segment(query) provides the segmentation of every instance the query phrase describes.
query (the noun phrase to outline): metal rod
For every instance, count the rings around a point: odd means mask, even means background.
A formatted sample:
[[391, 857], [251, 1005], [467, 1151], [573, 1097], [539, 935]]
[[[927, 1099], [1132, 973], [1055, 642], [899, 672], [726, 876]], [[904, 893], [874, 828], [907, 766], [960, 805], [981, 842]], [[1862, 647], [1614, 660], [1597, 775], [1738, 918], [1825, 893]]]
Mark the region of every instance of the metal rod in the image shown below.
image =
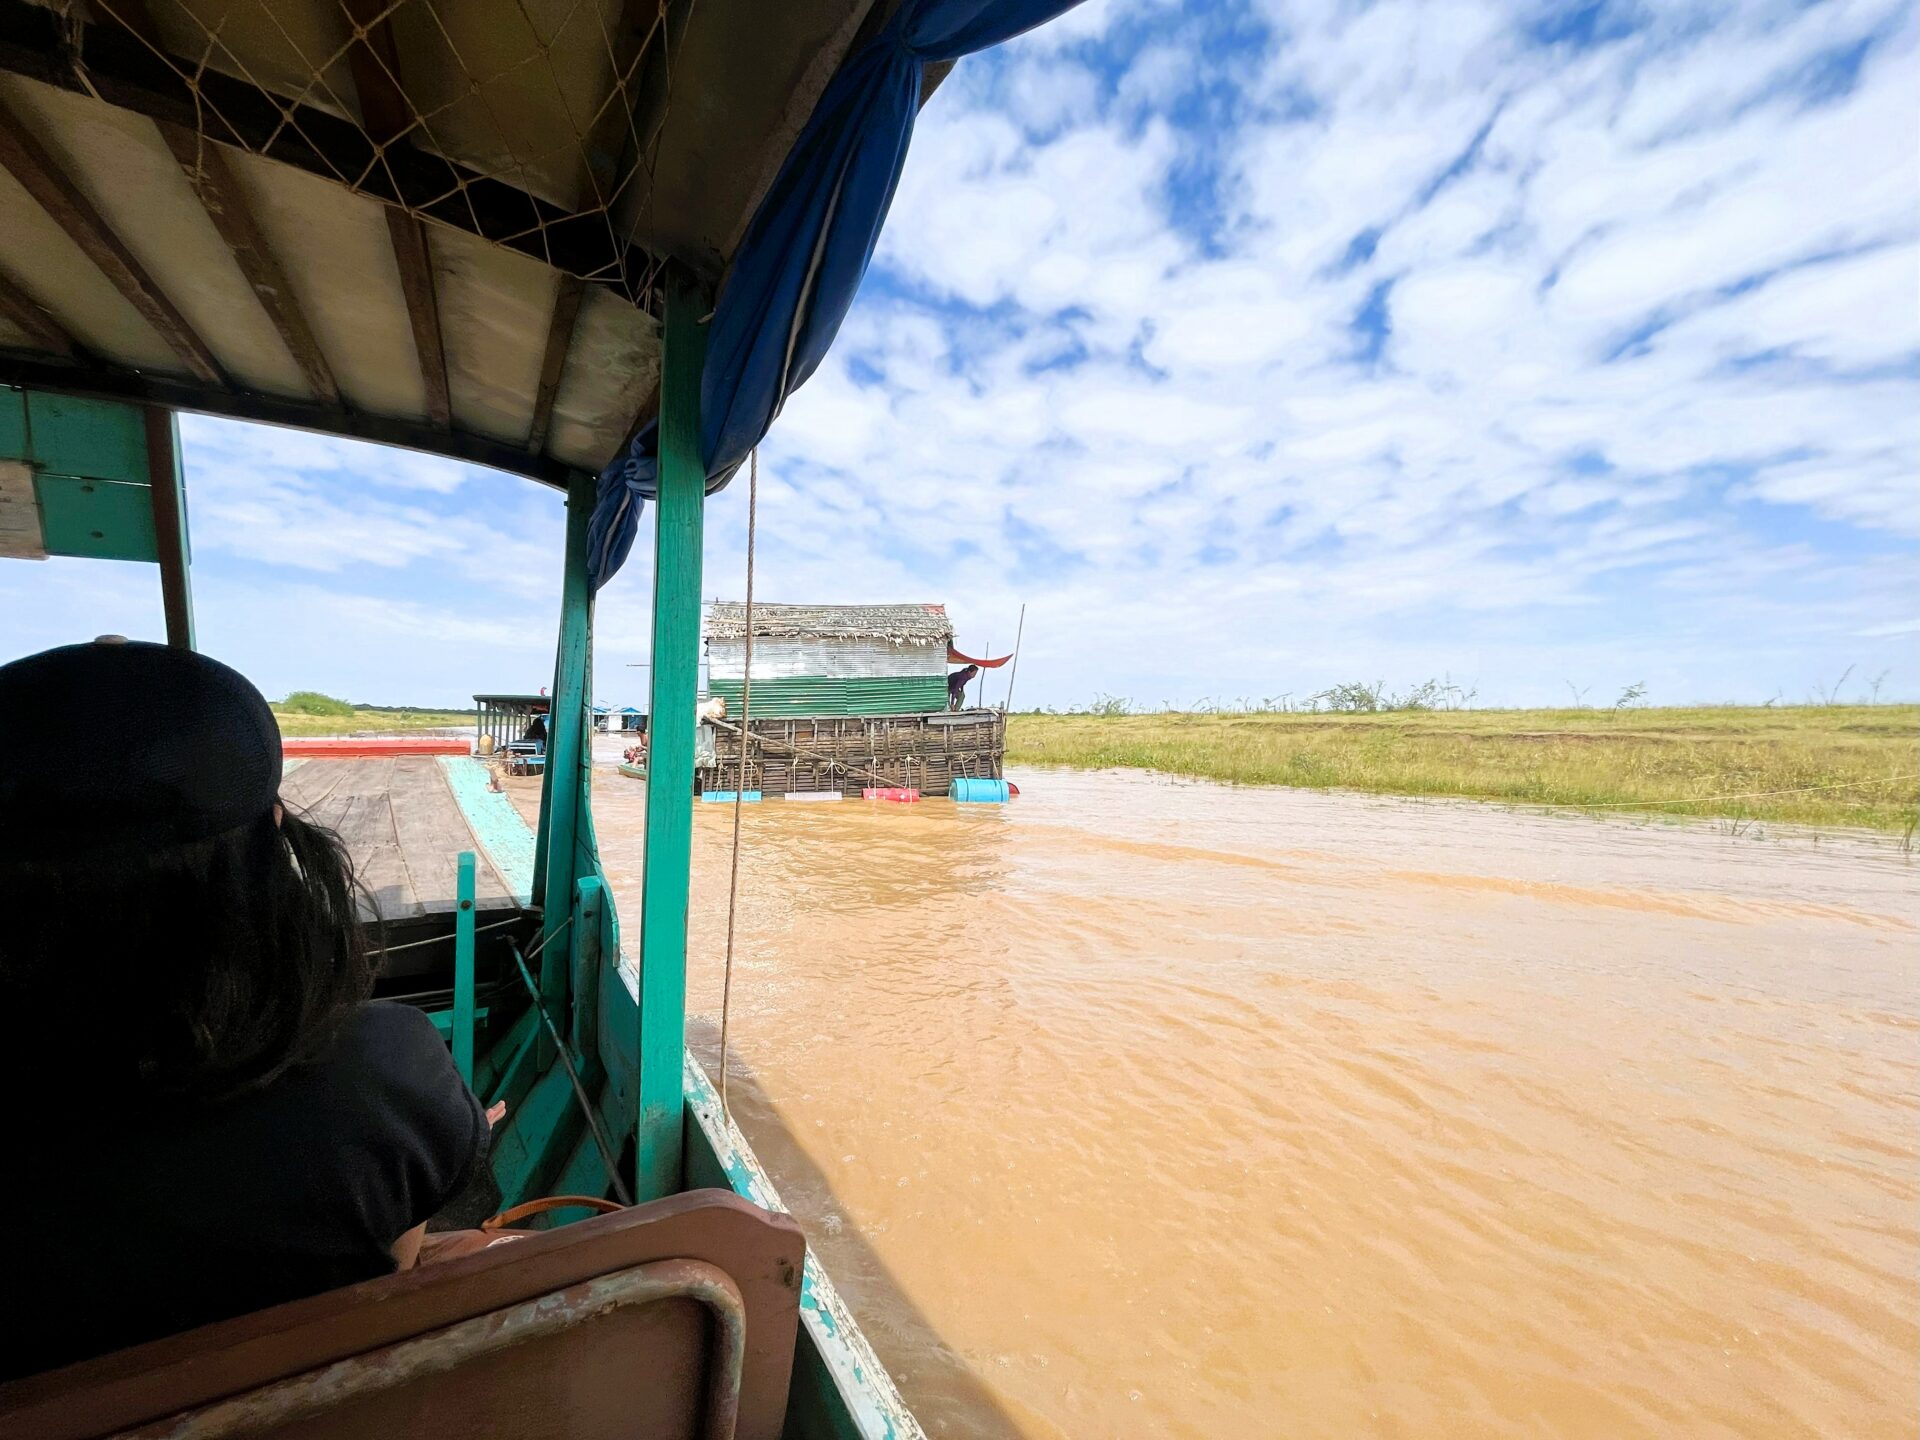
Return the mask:
[[1010, 713], [1014, 685], [1017, 678], [1018, 661], [1024, 630], [1024, 614], [1026, 606], [1023, 601], [1020, 609], [1019, 622], [1011, 667], [1007, 695], [1002, 709]]
[[540, 992], [528, 967], [527, 958], [521, 955], [518, 945], [510, 941], [509, 945], [523, 982], [569, 1080], [606, 1169], [611, 1186], [623, 1205], [631, 1205], [634, 1200], [620, 1172], [617, 1160], [602, 1129], [592, 1103], [581, 1082], [567, 1046], [541, 1000]]
[[[386, 947], [368, 952], [370, 958], [445, 942], [456, 938], [454, 932]], [[478, 934], [509, 927], [520, 923], [523, 917], [517, 915], [512, 918], [477, 927], [474, 933]]]

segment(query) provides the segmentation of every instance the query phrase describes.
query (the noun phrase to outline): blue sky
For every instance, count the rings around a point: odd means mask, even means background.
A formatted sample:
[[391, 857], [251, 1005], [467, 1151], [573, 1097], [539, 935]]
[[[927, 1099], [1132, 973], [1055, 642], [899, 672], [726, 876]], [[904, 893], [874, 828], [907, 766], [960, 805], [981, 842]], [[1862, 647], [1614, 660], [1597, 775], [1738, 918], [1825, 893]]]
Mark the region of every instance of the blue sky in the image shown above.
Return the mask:
[[[1028, 604], [1019, 701], [1066, 706], [1107, 691], [1146, 705], [1310, 693], [1341, 680], [1451, 678], [1491, 704], [1561, 703], [1572, 685], [1600, 703], [1638, 681], [1655, 701], [1802, 699], [1852, 666], [1892, 695], [1920, 696], [1920, 12], [1913, 4], [1560, 5], [1089, 2], [1055, 25], [961, 65], [925, 111], [877, 263], [833, 353], [762, 447], [758, 594], [771, 600], [948, 602], [966, 644], [1004, 648]], [[306, 685], [372, 701], [450, 702], [481, 688], [536, 688], [549, 674], [562, 515], [552, 493], [460, 465], [194, 418], [185, 423], [203, 643], [277, 693]], [[153, 576], [141, 567], [55, 562], [0, 569], [4, 655], [103, 630], [157, 631]], [[599, 696], [619, 702], [641, 695], [650, 575], [639, 551], [601, 599]], [[738, 597], [744, 574], [745, 477], [710, 504], [706, 593]]]

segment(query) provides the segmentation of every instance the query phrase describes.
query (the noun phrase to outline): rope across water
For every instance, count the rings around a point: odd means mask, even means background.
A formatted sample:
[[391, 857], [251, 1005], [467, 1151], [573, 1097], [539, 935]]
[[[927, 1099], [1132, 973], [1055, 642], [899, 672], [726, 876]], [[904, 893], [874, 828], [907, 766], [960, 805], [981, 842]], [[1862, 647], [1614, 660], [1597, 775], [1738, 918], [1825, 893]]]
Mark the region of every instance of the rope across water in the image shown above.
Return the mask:
[[720, 1092], [723, 1114], [730, 1117], [728, 1082], [728, 1047], [730, 1020], [730, 997], [735, 943], [741, 828], [748, 759], [745, 739], [750, 719], [750, 698], [754, 632], [753, 624], [755, 552], [757, 525], [757, 446], [750, 454], [750, 467], [744, 616], [745, 652], [741, 702], [741, 742], [733, 803], [731, 850], [720, 1037]]

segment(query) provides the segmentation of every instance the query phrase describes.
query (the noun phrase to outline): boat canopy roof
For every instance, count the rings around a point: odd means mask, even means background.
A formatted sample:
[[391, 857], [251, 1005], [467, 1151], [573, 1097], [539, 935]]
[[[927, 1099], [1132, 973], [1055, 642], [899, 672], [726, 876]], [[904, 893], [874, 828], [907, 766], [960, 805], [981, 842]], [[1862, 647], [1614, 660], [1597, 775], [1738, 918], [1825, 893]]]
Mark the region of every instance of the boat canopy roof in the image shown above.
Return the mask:
[[758, 206], [848, 51], [886, 23], [889, 0], [272, 0], [0, 0], [0, 381], [305, 426], [463, 458], [552, 481], [607, 465], [657, 406], [663, 265], [678, 261], [712, 291], [727, 273]]

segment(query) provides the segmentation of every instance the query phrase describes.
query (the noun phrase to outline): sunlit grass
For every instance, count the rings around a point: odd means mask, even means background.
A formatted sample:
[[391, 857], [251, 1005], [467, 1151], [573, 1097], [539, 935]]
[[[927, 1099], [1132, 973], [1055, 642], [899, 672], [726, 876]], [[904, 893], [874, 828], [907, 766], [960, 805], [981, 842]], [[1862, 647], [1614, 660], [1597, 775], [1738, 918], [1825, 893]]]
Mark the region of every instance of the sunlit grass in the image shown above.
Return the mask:
[[1912, 833], [1920, 781], [1920, 705], [1435, 711], [1348, 715], [1288, 714], [1015, 715], [1009, 722], [1008, 759], [1014, 763], [1139, 768], [1235, 783], [1350, 789], [1383, 794], [1442, 796], [1828, 826], [1854, 826], [1894, 833]]
[[283, 736], [298, 737], [415, 731], [453, 727], [471, 727], [474, 722], [473, 712], [439, 712], [397, 709], [356, 708], [346, 716], [289, 712], [276, 705], [273, 709]]

